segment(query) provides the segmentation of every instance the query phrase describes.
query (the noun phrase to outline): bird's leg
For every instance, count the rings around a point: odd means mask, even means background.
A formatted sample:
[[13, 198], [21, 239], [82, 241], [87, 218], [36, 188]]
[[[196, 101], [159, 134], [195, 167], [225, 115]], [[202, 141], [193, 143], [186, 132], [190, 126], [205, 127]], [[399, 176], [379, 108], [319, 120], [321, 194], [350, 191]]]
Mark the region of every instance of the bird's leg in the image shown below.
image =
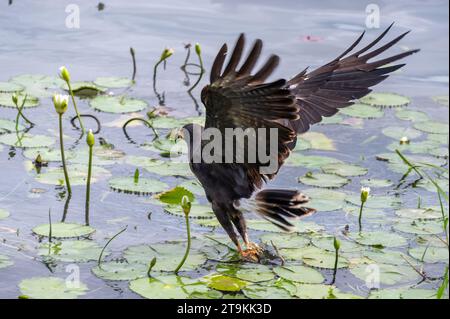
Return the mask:
[[241, 257], [246, 261], [255, 262], [260, 262], [260, 256], [263, 251], [258, 245], [250, 242], [248, 238], [247, 229], [245, 219], [241, 211], [236, 210], [232, 213], [231, 218], [232, 216], [232, 221], [237, 230], [243, 239], [246, 249], [240, 252]]

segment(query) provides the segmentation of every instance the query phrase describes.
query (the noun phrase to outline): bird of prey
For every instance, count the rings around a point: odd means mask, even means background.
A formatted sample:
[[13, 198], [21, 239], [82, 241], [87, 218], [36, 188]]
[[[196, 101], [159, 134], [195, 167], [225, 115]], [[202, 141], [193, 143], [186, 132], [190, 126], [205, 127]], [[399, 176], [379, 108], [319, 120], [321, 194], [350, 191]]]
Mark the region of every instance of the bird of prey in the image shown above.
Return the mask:
[[[289, 80], [281, 79], [269, 82], [265, 81], [279, 65], [279, 57], [272, 54], [257, 72], [252, 72], [258, 62], [263, 44], [260, 38], [256, 40], [245, 59], [243, 57], [245, 42], [244, 34], [240, 35], [225, 67], [224, 66], [228, 51], [226, 43], [222, 46], [217, 55], [210, 71], [210, 84], [205, 86], [201, 93], [201, 98], [206, 110], [205, 127], [195, 124], [185, 125], [181, 132], [187, 143], [191, 169], [202, 185], [216, 217], [237, 248], [243, 259], [257, 261], [261, 252], [260, 248], [249, 240], [243, 211], [251, 210], [287, 232], [295, 230], [291, 220], [309, 215], [316, 210], [306, 207], [309, 198], [296, 190], [274, 189], [262, 189], [265, 183], [276, 176], [277, 171], [265, 173], [260, 170], [265, 165], [260, 161], [203, 161], [193, 161], [194, 154], [200, 154], [210, 140], [201, 135], [207, 128], [215, 128], [225, 135], [227, 128], [277, 129], [277, 151], [278, 169], [282, 165], [296, 144], [297, 135], [308, 131], [311, 125], [319, 122], [325, 117], [333, 116], [342, 108], [352, 105], [357, 100], [371, 92], [370, 88], [386, 79], [389, 74], [399, 69], [406, 64], [391, 64], [420, 50], [412, 50], [387, 57], [375, 59], [402, 39], [408, 32], [404, 33], [380, 47], [373, 49], [385, 36], [392, 27], [392, 24], [375, 40], [357, 51], [353, 52], [363, 38], [363, 32], [347, 50], [330, 62], [310, 72], [307, 68]], [[241, 245], [235, 230], [242, 236], [245, 246], [245, 251]], [[250, 147], [254, 146], [247, 143], [245, 151]]]

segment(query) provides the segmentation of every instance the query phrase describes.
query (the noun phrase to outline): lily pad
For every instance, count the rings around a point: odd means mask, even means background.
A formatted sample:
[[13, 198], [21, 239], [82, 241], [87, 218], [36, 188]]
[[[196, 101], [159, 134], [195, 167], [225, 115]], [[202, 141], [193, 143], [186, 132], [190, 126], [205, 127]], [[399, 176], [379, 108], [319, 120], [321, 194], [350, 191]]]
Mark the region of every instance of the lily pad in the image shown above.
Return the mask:
[[60, 87], [64, 82], [62, 79], [53, 76], [49, 76], [36, 74], [27, 74], [16, 76], [10, 79], [10, 82], [18, 84], [26, 88], [21, 92], [27, 94], [31, 96], [42, 97], [48, 97], [52, 96], [54, 92], [49, 89], [55, 89]]
[[404, 222], [398, 223], [393, 227], [398, 231], [414, 234], [424, 235], [431, 234], [439, 234], [443, 232], [442, 223], [433, 221], [423, 221], [415, 220], [411, 222]]
[[[312, 244], [317, 247], [328, 251], [335, 252], [334, 243], [334, 237], [330, 236], [322, 236], [318, 237], [313, 237], [312, 240]], [[346, 240], [340, 240], [340, 251], [343, 252], [354, 252], [359, 251], [363, 248], [361, 246], [353, 242]]]
[[401, 144], [398, 142], [394, 142], [390, 144], [389, 144], [387, 148], [392, 151], [398, 150], [403, 153], [424, 154], [428, 154], [432, 152], [434, 150], [438, 149], [440, 144], [437, 142], [432, 141], [428, 140], [418, 142], [412, 141], [409, 143]]
[[413, 257], [419, 261], [429, 263], [436, 263], [440, 262], [444, 263], [448, 263], [449, 259], [449, 252], [448, 248], [439, 247], [425, 246], [417, 246], [409, 249], [409, 254]]
[[299, 166], [304, 167], [310, 169], [319, 168], [326, 165], [331, 164], [342, 163], [342, 161], [331, 157], [312, 155], [305, 155], [298, 153], [292, 153], [286, 161], [286, 165], [295, 166]]
[[286, 266], [281, 266], [277, 267], [273, 270], [276, 274], [282, 278], [295, 282], [304, 283], [319, 284], [323, 282], [324, 278], [320, 272], [312, 268], [307, 267], [299, 265], [288, 265]]
[[[62, 167], [52, 167], [36, 176], [36, 181], [44, 184], [55, 185], [64, 185], [65, 183], [64, 172]], [[71, 186], [80, 185], [86, 185], [88, 169], [87, 165], [75, 164], [70, 164], [66, 166], [67, 168]], [[97, 181], [107, 178], [111, 175], [109, 171], [104, 168], [97, 166], [92, 166], [92, 170], [91, 183], [99, 182]]]
[[255, 265], [251, 264], [251, 266], [243, 268], [241, 268], [236, 272], [235, 277], [242, 280], [247, 281], [254, 283], [262, 282], [266, 282], [275, 278], [274, 274], [269, 266], [263, 265]]
[[421, 131], [432, 134], [443, 134], [448, 135], [449, 133], [449, 125], [450, 124], [441, 122], [433, 121], [426, 121], [424, 122], [419, 122], [414, 124], [414, 128]]
[[167, 129], [180, 128], [184, 126], [186, 124], [194, 123], [195, 124], [204, 125], [204, 117], [194, 117], [180, 118], [176, 118], [168, 116], [160, 116], [153, 118], [151, 121], [154, 128], [161, 129]]
[[312, 207], [320, 212], [340, 210], [344, 207], [346, 194], [342, 192], [337, 191], [328, 189], [314, 188], [309, 188], [311, 189], [306, 189], [302, 191], [305, 194], [310, 198], [310, 203], [309, 201], [308, 206]]
[[385, 179], [375, 179], [371, 178], [369, 179], [365, 179], [360, 181], [360, 184], [367, 187], [378, 188], [390, 187], [394, 184], [391, 180]]
[[127, 164], [133, 165], [144, 168], [149, 172], [157, 174], [163, 176], [182, 176], [184, 177], [193, 176], [188, 163], [181, 162], [167, 161], [163, 161], [155, 159], [142, 156], [127, 156], [125, 160]]
[[[38, 155], [40, 155], [43, 162], [60, 162], [61, 160], [61, 153], [59, 148], [32, 148], [24, 150], [23, 155], [28, 158], [32, 160], [35, 160]], [[67, 161], [75, 157], [76, 155], [77, 154], [73, 151], [69, 150], [65, 150], [65, 157]]]
[[134, 280], [140, 278], [147, 277], [148, 265], [140, 263], [130, 263], [126, 261], [119, 261], [102, 262], [100, 266], [93, 267], [92, 272], [98, 277], [107, 280], [121, 281], [125, 281]]
[[415, 139], [421, 136], [422, 134], [421, 132], [413, 128], [406, 128], [397, 126], [395, 127], [388, 127], [383, 129], [382, 132], [385, 135], [394, 139], [398, 141], [404, 137], [406, 137], [410, 140]]
[[[323, 251], [307, 252], [302, 255], [302, 261], [307, 265], [318, 268], [334, 269], [335, 263], [335, 257], [336, 259], [335, 253], [330, 252], [325, 250], [321, 250]], [[339, 256], [337, 268], [346, 268], [350, 265], [348, 261], [344, 256]]]
[[307, 132], [301, 135], [300, 136], [300, 140], [304, 140], [310, 143], [310, 148], [318, 150], [323, 150], [332, 151], [336, 150], [336, 148], [333, 141], [324, 134], [319, 132]]
[[304, 139], [300, 138], [298, 138], [296, 144], [295, 148], [292, 150], [295, 152], [303, 151], [306, 150], [311, 149], [312, 146], [310, 142]]
[[179, 184], [179, 186], [184, 188], [196, 195], [198, 195], [205, 196], [205, 192], [202, 186], [198, 181], [194, 180], [189, 180]]
[[438, 219], [442, 218], [442, 216], [441, 212], [432, 209], [414, 208], [404, 208], [396, 211], [396, 215], [403, 218], [413, 219], [426, 220]]
[[19, 148], [31, 148], [48, 147], [54, 144], [56, 140], [52, 137], [43, 135], [34, 135], [27, 133], [10, 133], [1, 135], [0, 136], [0, 143], [2, 143], [9, 146], [13, 146]]
[[[0, 93], [0, 106], [10, 107], [12, 108], [16, 108], [15, 104], [13, 103], [12, 98], [13, 93]], [[39, 99], [36, 97], [29, 95], [28, 94], [26, 101], [24, 105], [24, 109], [26, 108], [30, 108], [35, 107], [39, 105]], [[25, 95], [21, 94], [17, 94], [19, 107], [21, 106], [25, 97]]]
[[437, 142], [441, 144], [448, 145], [449, 143], [449, 136], [444, 134], [428, 134], [428, 140]]
[[209, 287], [216, 290], [227, 292], [236, 292], [240, 291], [247, 286], [247, 282], [240, 279], [220, 274], [212, 274], [203, 278]]
[[[268, 221], [259, 219], [247, 219], [247, 225], [249, 229], [271, 232], [283, 233], [284, 231], [278, 227]], [[296, 226], [295, 233], [314, 233], [323, 230], [323, 227], [313, 222], [300, 221], [296, 223], [294, 221], [294, 226]]]
[[101, 111], [111, 113], [127, 113], [136, 112], [144, 110], [148, 106], [145, 101], [127, 97], [123, 96], [122, 97], [118, 96], [97, 96], [90, 101], [90, 106], [95, 109]]
[[[191, 206], [191, 210], [189, 214], [189, 218], [202, 219], [211, 219], [215, 217], [215, 216], [210, 205], [204, 205], [194, 204]], [[164, 208], [165, 211], [170, 214], [176, 215], [182, 217], [184, 217], [184, 213], [179, 205], [169, 205]]]
[[140, 177], [136, 183], [133, 177], [118, 177], [109, 180], [109, 184], [112, 189], [117, 191], [121, 191], [127, 193], [131, 193], [141, 195], [145, 195], [162, 191], [169, 186], [165, 183], [155, 179], [141, 178]]
[[288, 234], [284, 234], [269, 233], [261, 235], [260, 239], [265, 245], [272, 246], [272, 242], [278, 249], [289, 248], [301, 248], [306, 246], [310, 244], [310, 240], [304, 236], [302, 236], [296, 233]]
[[407, 288], [394, 288], [389, 289], [373, 290], [370, 292], [369, 299], [436, 299], [436, 292], [437, 291], [433, 290], [414, 288], [409, 287]]
[[396, 117], [402, 120], [416, 122], [422, 122], [427, 121], [429, 120], [429, 116], [425, 113], [424, 112], [406, 109], [400, 109], [395, 112]]
[[[100, 93], [102, 93], [106, 92], [106, 89], [97, 85], [92, 82], [84, 81], [79, 81], [75, 82], [71, 82], [71, 86], [73, 94], [77, 96], [82, 97], [88, 98], [96, 96]], [[61, 88], [67, 91], [69, 91], [69, 89], [66, 83], [61, 84]]]
[[129, 287], [131, 290], [143, 297], [149, 299], [187, 299], [192, 294], [197, 292], [202, 293], [209, 291], [207, 287], [204, 283], [187, 278], [172, 275], [168, 276], [161, 276], [149, 278], [141, 278], [130, 282]]
[[271, 286], [267, 286], [250, 285], [242, 289], [244, 294], [247, 298], [254, 299], [291, 299], [292, 295], [286, 289], [279, 287]]
[[22, 85], [16, 83], [8, 82], [0, 82], [0, 93], [6, 93], [19, 92], [25, 89], [24, 88]]
[[370, 246], [378, 248], [391, 247], [402, 247], [407, 245], [407, 240], [402, 236], [398, 234], [380, 231], [375, 231], [371, 232], [362, 232], [355, 234], [351, 234], [350, 237], [358, 243], [362, 245]]
[[8, 267], [13, 265], [14, 264], [12, 260], [8, 257], [4, 255], [0, 255], [0, 269]]
[[[13, 121], [6, 119], [1, 119], [0, 117], [0, 134], [4, 133], [15, 132], [16, 130], [16, 125], [15, 121]], [[26, 128], [21, 124], [19, 122], [18, 127], [18, 131], [22, 131]]]
[[189, 191], [181, 186], [177, 186], [177, 187], [171, 189], [167, 191], [161, 193], [156, 196], [161, 202], [171, 205], [181, 205], [183, 197], [186, 196], [188, 197], [189, 201], [193, 202], [195, 198], [193, 194]]
[[392, 285], [396, 284], [409, 282], [418, 279], [418, 274], [410, 266], [406, 266], [383, 264], [376, 264], [368, 265], [362, 264], [350, 269], [350, 272], [358, 278], [365, 281], [371, 272], [372, 268], [367, 268], [370, 266], [374, 267], [374, 265], [379, 272], [379, 283], [386, 285]]
[[68, 282], [60, 278], [52, 277], [34, 277], [36, 278], [25, 279], [20, 282], [19, 287], [22, 294], [30, 298], [39, 299], [75, 299], [80, 296], [84, 295], [88, 289], [86, 285], [80, 282]]
[[449, 106], [449, 96], [447, 95], [444, 95], [440, 96], [434, 96], [432, 99], [437, 103], [444, 106]]
[[370, 105], [357, 103], [348, 107], [340, 109], [338, 113], [358, 118], [369, 119], [379, 118], [384, 116], [384, 111], [381, 109]]
[[[80, 262], [97, 261], [102, 250], [102, 248], [96, 243], [92, 241], [84, 240], [68, 240], [60, 242], [56, 243], [44, 243], [39, 247], [38, 254], [42, 256], [49, 257], [56, 260], [64, 262]], [[109, 252], [104, 252], [103, 255], [107, 256]]]
[[410, 99], [404, 96], [398, 94], [392, 93], [385, 93], [373, 92], [360, 99], [360, 103], [367, 104], [374, 106], [387, 107], [399, 107], [404, 106], [410, 103]]
[[9, 212], [3, 209], [0, 209], [0, 220], [7, 218], [10, 214]]
[[[55, 223], [51, 225], [51, 234], [52, 238], [65, 238], [86, 236], [91, 234], [95, 232], [95, 229], [89, 226], [71, 223]], [[32, 231], [39, 236], [43, 236], [48, 237], [50, 230], [50, 224], [43, 224], [33, 228]]]
[[337, 163], [335, 164], [331, 164], [323, 166], [321, 168], [324, 173], [331, 174], [335, 174], [344, 177], [361, 176], [367, 174], [368, 170], [365, 168], [361, 166], [353, 164], [343, 163]]
[[350, 181], [349, 179], [332, 174], [314, 173], [309, 173], [304, 176], [299, 178], [299, 182], [309, 186], [312, 186], [328, 188], [339, 188], [349, 183]]
[[297, 284], [296, 288], [295, 296], [301, 299], [358, 299], [362, 297], [356, 295], [340, 292], [336, 287], [324, 284]]
[[[394, 196], [374, 195], [370, 195], [365, 205], [366, 208], [381, 209], [388, 208], [392, 208], [399, 207], [401, 203], [400, 199]], [[360, 206], [361, 202], [361, 198], [360, 194], [353, 193], [346, 196], [346, 201], [356, 206]]]
[[96, 85], [109, 88], [119, 88], [128, 87], [132, 85], [134, 83], [129, 78], [123, 77], [116, 77], [113, 76], [109, 77], [98, 77], [94, 82]]

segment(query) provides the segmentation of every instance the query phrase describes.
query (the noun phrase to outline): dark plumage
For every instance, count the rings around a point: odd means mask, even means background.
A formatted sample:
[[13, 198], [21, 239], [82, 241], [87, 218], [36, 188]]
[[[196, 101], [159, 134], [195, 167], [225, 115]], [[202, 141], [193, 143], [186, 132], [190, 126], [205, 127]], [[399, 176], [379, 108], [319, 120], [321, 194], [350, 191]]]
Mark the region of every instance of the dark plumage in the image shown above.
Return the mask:
[[[309, 201], [306, 196], [295, 190], [261, 189], [266, 181], [275, 177], [277, 172], [261, 173], [260, 169], [267, 164], [258, 161], [250, 162], [245, 158], [243, 162], [235, 160], [231, 163], [216, 162], [208, 163], [203, 161], [196, 163], [192, 162], [192, 155], [201, 151], [207, 142], [193, 139], [194, 130], [200, 133], [207, 128], [217, 128], [224, 134], [226, 128], [261, 128], [278, 130], [278, 169], [282, 165], [296, 144], [297, 134], [306, 132], [312, 124], [320, 122], [323, 117], [329, 117], [337, 113], [339, 109], [353, 104], [355, 100], [361, 98], [371, 92], [370, 88], [387, 78], [388, 74], [401, 68], [406, 64], [390, 65], [394, 62], [419, 51], [413, 50], [375, 61], [368, 62], [401, 40], [408, 32], [401, 35], [377, 49], [371, 50], [391, 29], [392, 25], [375, 40], [357, 52], [351, 53], [362, 40], [364, 33], [342, 54], [327, 64], [311, 72], [304, 70], [290, 80], [279, 79], [272, 82], [265, 82], [279, 64], [279, 56], [271, 55], [266, 62], [257, 72], [251, 73], [259, 59], [262, 48], [262, 40], [256, 40], [247, 57], [242, 59], [246, 37], [241, 33], [225, 69], [224, 64], [227, 54], [227, 44], [222, 45], [212, 66], [210, 76], [210, 84], [203, 88], [201, 98], [206, 110], [205, 128], [191, 124], [184, 127], [191, 159], [190, 167], [204, 188], [207, 197], [218, 220], [242, 254], [246, 256], [258, 252], [257, 246], [249, 241], [242, 209], [251, 210], [286, 231], [294, 230], [290, 220], [311, 214], [315, 210], [304, 206]], [[242, 251], [235, 229], [243, 238], [247, 251]], [[246, 142], [244, 150], [257, 151], [257, 146]]]

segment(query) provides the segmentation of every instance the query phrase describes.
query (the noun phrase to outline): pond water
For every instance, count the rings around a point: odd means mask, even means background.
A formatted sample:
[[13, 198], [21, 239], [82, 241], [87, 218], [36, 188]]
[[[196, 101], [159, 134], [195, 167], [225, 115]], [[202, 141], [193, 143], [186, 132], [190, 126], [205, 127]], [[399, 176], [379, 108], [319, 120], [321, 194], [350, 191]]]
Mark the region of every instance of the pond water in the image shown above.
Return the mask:
[[[376, 87], [374, 91], [396, 93], [410, 99], [408, 106], [368, 108], [362, 114], [355, 111], [344, 112], [325, 124], [314, 126], [301, 145], [270, 186], [306, 190], [320, 212], [299, 222], [299, 233], [287, 236], [258, 221], [250, 222], [250, 237], [257, 242], [274, 242], [287, 261], [286, 268], [219, 262], [229, 260], [230, 252], [223, 244], [231, 245], [213, 219], [191, 219], [194, 247], [183, 272], [184, 291], [173, 275], [159, 272], [176, 266], [184, 253], [185, 221], [176, 208], [167, 208], [149, 195], [139, 195], [113, 191], [110, 186], [113, 178], [127, 177], [131, 180], [137, 167], [141, 178], [150, 178], [153, 188], [169, 189], [193, 179], [185, 167], [154, 166], [148, 159], [166, 160], [152, 144], [153, 132], [142, 125], [128, 128], [130, 141], [120, 127], [129, 118], [142, 115], [160, 103], [152, 88], [153, 67], [165, 46], [174, 48], [175, 54], [158, 70], [157, 91], [164, 94], [164, 103], [171, 120], [154, 119], [162, 136], [172, 127], [182, 126], [181, 118], [199, 117], [203, 112], [188, 94], [184, 75], [180, 68], [186, 57], [185, 43], [201, 43], [205, 67], [208, 71], [217, 51], [223, 42], [233, 43], [240, 32], [245, 32], [249, 40], [257, 37], [264, 40], [264, 53], [277, 53], [283, 59], [275, 76], [290, 77], [307, 66], [317, 67], [336, 57], [365, 29], [366, 3], [359, 1], [264, 1], [207, 0], [151, 2], [107, 0], [102, 11], [91, 1], [77, 1], [80, 11], [80, 28], [66, 28], [66, 11], [70, 1], [3, 1], [0, 5], [0, 82], [27, 83], [25, 92], [40, 97], [38, 107], [24, 108], [24, 114], [36, 124], [27, 134], [44, 135], [58, 148], [58, 119], [49, 96], [58, 88], [43, 90], [39, 82], [30, 85], [30, 74], [56, 76], [60, 65], [66, 65], [74, 81], [92, 81], [101, 77], [130, 77], [132, 72], [130, 46], [136, 51], [137, 69], [136, 84], [129, 88], [108, 88], [106, 93], [140, 99], [149, 105], [140, 111], [123, 114], [96, 111], [90, 105], [90, 99], [77, 99], [81, 114], [94, 114], [103, 125], [97, 136], [94, 177], [91, 193], [90, 224], [96, 231], [88, 237], [71, 240], [54, 238], [48, 254], [48, 237], [32, 234], [35, 227], [49, 223], [49, 208], [53, 224], [62, 220], [67, 197], [61, 184], [58, 155], [38, 174], [31, 164], [38, 151], [14, 146], [16, 135], [0, 125], [0, 247], [0, 298], [47, 297], [50, 291], [60, 292], [57, 281], [28, 279], [51, 277], [69, 281], [79, 275], [82, 285], [77, 289], [62, 288], [61, 296], [85, 298], [125, 298], [154, 297], [159, 284], [130, 280], [146, 276], [147, 264], [156, 253], [158, 260], [152, 273], [170, 288], [164, 297], [299, 297], [303, 298], [340, 297], [434, 297], [448, 264], [448, 246], [445, 242], [438, 196], [431, 182], [415, 182], [417, 176], [413, 171], [402, 183], [401, 178], [408, 169], [393, 151], [399, 147], [407, 158], [448, 168], [448, 1], [379, 1], [381, 29], [368, 29], [366, 39], [373, 39], [394, 20], [391, 38], [407, 30], [413, 31], [390, 52], [397, 53], [408, 48], [422, 48], [421, 52], [406, 59], [407, 66]], [[73, 195], [68, 205], [65, 222], [84, 223], [86, 146], [69, 119], [75, 115], [71, 106], [63, 121], [66, 147], [74, 176]], [[358, 234], [359, 189], [371, 179], [371, 196], [364, 212], [362, 233]], [[338, 235], [342, 243], [341, 259], [334, 290], [329, 290], [334, 259], [333, 235]], [[366, 282], [372, 274], [370, 264], [378, 267], [381, 290], [370, 292]], [[431, 172], [441, 187], [448, 193], [448, 173], [433, 167]], [[127, 226], [109, 245], [103, 257], [104, 268], [94, 270], [101, 249], [109, 239]], [[12, 107], [0, 107], [0, 118], [15, 121], [17, 111]], [[190, 186], [200, 204], [207, 204], [196, 186]], [[208, 72], [192, 94], [197, 98], [208, 76]], [[195, 211], [203, 217], [211, 217], [209, 210], [199, 206]], [[101, 138], [114, 146], [114, 151], [97, 143]], [[398, 140], [407, 135], [412, 142], [401, 147]], [[96, 129], [96, 123], [85, 117], [85, 127]], [[323, 181], [316, 175], [322, 171], [330, 173]], [[332, 191], [324, 187], [330, 181], [337, 183]], [[427, 279], [423, 281], [417, 270], [425, 270]], [[128, 280], [107, 280], [119, 274]], [[444, 211], [448, 211], [448, 202], [443, 198]], [[198, 63], [193, 51], [190, 62]], [[430, 210], [410, 210], [419, 206]], [[191, 74], [191, 86], [197, 77]], [[350, 168], [343, 163], [359, 165]]]

